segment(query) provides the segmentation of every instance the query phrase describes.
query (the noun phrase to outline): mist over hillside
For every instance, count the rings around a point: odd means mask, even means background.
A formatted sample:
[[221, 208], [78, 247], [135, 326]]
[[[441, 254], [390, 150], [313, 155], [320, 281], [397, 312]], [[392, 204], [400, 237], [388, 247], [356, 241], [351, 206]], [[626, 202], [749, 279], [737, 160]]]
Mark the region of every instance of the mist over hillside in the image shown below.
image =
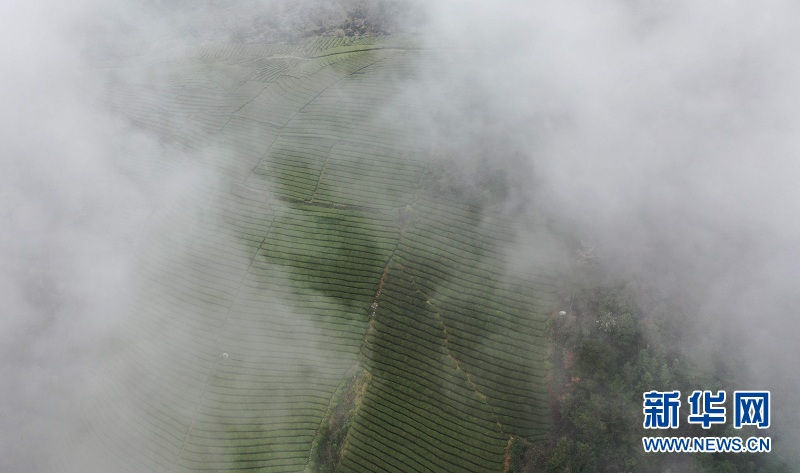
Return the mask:
[[[791, 18], [798, 13], [795, 4], [779, 1], [761, 5], [677, 2], [582, 2], [557, 7], [536, 2], [508, 2], [493, 4], [454, 2], [433, 6], [431, 35], [437, 45], [455, 46], [451, 55], [463, 55], [464, 90], [451, 93], [455, 118], [475, 102], [486, 104], [486, 120], [461, 133], [474, 136], [492, 136], [511, 128], [505, 146], [526, 155], [530, 169], [523, 192], [574, 229], [605, 263], [614, 266], [695, 314], [695, 329], [678, 342], [697, 364], [713, 367], [716, 360], [740, 360], [735, 369], [752, 385], [773, 389], [775, 406], [792, 406], [798, 395], [794, 366], [800, 355], [791, 338], [800, 327], [796, 313], [798, 301], [794, 286], [800, 266], [796, 245], [799, 235], [795, 217], [800, 201], [793, 182], [797, 175], [797, 75], [800, 69], [790, 50], [797, 39]], [[789, 411], [777, 422], [793, 432], [799, 419]]]
[[[320, 379], [308, 406], [323, 406], [345, 389], [341, 373], [365, 383], [369, 376], [348, 371], [354, 365], [379, 374], [402, 335], [387, 307], [414, 319], [434, 348], [424, 353], [465, 376], [441, 375], [480, 419], [476, 431], [495, 442], [484, 457], [502, 459], [509, 428], [535, 439], [547, 427], [537, 393], [516, 427], [511, 409], [484, 399], [515, 399], [517, 387], [481, 370], [482, 359], [524, 360], [533, 386], [540, 378], [540, 340], [522, 347], [552, 307], [508, 312], [526, 317], [517, 353], [495, 355], [508, 328], [494, 319], [480, 342], [459, 322], [460, 311], [490, 299], [492, 315], [519, 283], [538, 288], [543, 277], [568, 271], [587, 248], [614, 274], [648, 288], [643, 297], [668, 299], [696, 321], [676, 344], [691, 361], [713, 372], [721, 361], [740, 360], [735, 373], [746, 388], [773, 390], [774, 450], [796, 462], [797, 390], [799, 275], [798, 113], [797, 7], [793, 3], [591, 2], [555, 5], [538, 2], [181, 1], [115, 2], [83, 0], [64, 5], [47, 2], [6, 2], [0, 8], [3, 68], [0, 125], [0, 288], [6, 302], [1, 330], [0, 468], [10, 471], [104, 471], [124, 457], [128, 471], [160, 471], [158, 465], [192, 471], [195, 460], [240, 449], [235, 440], [193, 452], [224, 401], [225, 379], [253, 396], [258, 384], [242, 367], [268, 365], [285, 384], [268, 387], [282, 406], [264, 419], [280, 419], [309, 379]], [[462, 244], [431, 241], [449, 231], [474, 235], [451, 255], [436, 259], [417, 248]], [[412, 263], [429, 259], [455, 269], [426, 283]], [[341, 269], [368, 288], [351, 297], [327, 272]], [[333, 416], [316, 412], [300, 422], [312, 439]], [[552, 302], [550, 287], [528, 299], [508, 302], [523, 307]], [[472, 268], [483, 272], [462, 284], [489, 284], [464, 296], [457, 281]], [[181, 436], [164, 440], [152, 432], [174, 421]], [[297, 449], [308, 459], [324, 450], [317, 441]], [[449, 218], [455, 231], [437, 225]], [[231, 427], [230, 440], [245, 435]], [[442, 209], [436, 199], [456, 203]], [[307, 182], [302, 172], [321, 176]]]

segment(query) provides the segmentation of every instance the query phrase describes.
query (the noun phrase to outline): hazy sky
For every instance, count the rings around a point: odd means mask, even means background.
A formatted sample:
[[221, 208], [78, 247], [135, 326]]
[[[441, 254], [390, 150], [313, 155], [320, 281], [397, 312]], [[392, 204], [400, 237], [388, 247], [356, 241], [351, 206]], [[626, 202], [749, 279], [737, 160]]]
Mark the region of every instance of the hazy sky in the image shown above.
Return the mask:
[[627, 268], [696, 314], [695, 337], [725, 354], [730, 350], [749, 363], [742, 368], [753, 388], [769, 387], [781, 391], [774, 402], [775, 422], [797, 432], [798, 367], [800, 347], [794, 340], [799, 329], [800, 279], [800, 143], [800, 58], [793, 52], [800, 40], [797, 23], [800, 7], [795, 2], [587, 1], [559, 3], [532, 1], [500, 2], [437, 2], [431, 8], [430, 43], [449, 47], [461, 68], [450, 71], [462, 84], [450, 97], [464, 96], [464, 104], [483, 99], [490, 119], [462, 133], [470, 135], [497, 134], [497, 130], [514, 129], [505, 146], [526, 156], [528, 165], [517, 170], [528, 173], [530, 199], [567, 220], [606, 261]]
[[0, 293], [4, 302], [0, 330], [0, 413], [0, 468], [4, 471], [45, 471], [56, 466], [53, 447], [75, 437], [80, 425], [76, 402], [98, 391], [104, 380], [96, 378], [95, 369], [107, 362], [118, 316], [117, 301], [134, 253], [135, 238], [160, 198], [159, 193], [130, 179], [114, 164], [120, 150], [132, 141], [158, 143], [130, 126], [123, 118], [110, 112], [104, 101], [107, 96], [104, 79], [95, 62], [98, 54], [90, 49], [101, 44], [111, 49], [141, 41], [141, 32], [124, 26], [142, 16], [133, 8], [120, 17], [112, 13], [122, 11], [111, 2], [81, 1], [71, 3], [4, 1], [0, 3], [0, 32], [2, 68], [0, 79], [0, 234]]

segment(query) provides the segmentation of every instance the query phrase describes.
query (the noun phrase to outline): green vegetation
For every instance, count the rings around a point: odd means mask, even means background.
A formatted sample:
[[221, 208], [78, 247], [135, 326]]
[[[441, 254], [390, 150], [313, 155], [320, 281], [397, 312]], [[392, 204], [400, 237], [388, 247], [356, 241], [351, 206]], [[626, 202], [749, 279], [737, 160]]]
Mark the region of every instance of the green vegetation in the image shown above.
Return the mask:
[[[293, 44], [208, 44], [177, 57], [149, 58], [154, 66], [136, 83], [118, 81], [113, 97], [136, 124], [164, 139], [158, 149], [126, 148], [118, 159], [134, 176], [157, 187], [173, 156], [191, 155], [190, 167], [214, 170], [190, 192], [171, 191], [141, 241], [116, 366], [130, 378], [111, 378], [110, 395], [90, 407], [107, 421], [86, 428], [108, 455], [108, 471], [431, 472], [679, 472], [784, 472], [778, 461], [755, 455], [645, 455], [642, 451], [642, 392], [654, 389], [734, 389], [737, 381], [718, 359], [713, 374], [690, 363], [677, 343], [690, 326], [685, 315], [646, 288], [620, 282], [592, 264], [583, 264], [565, 284], [547, 260], [532, 261], [513, 252], [521, 225], [542, 226], [542, 222], [520, 222], [494, 207], [512, 197], [513, 178], [487, 160], [472, 163], [480, 173], [459, 165], [458, 150], [436, 140], [406, 88], [420, 68], [440, 66], [429, 52], [417, 50], [406, 39], [369, 37], [370, 12], [353, 11], [344, 24], [353, 34], [310, 38]], [[742, 434], [683, 425], [675, 435]], [[498, 152], [499, 146], [476, 143], [475, 154]], [[127, 77], [125, 67], [111, 73]]]
[[[436, 67], [430, 56], [397, 39], [331, 36], [290, 44], [210, 44], [179, 58], [159, 58], [142, 84], [118, 85], [115, 96], [138, 125], [165, 138], [162, 150], [127, 149], [119, 158], [132, 174], [157, 186], [162, 154], [204, 156], [192, 165], [217, 171], [196, 191], [167, 202], [148, 230], [132, 283], [139, 290], [129, 301], [128, 327], [119, 344], [130, 348], [117, 363], [134, 375], [111, 390], [122, 402], [91, 406], [110, 420], [91, 429], [116, 466], [125, 457], [131, 471], [412, 472], [449, 471], [501, 472], [684, 471], [754, 472], [783, 470], [759, 456], [717, 456], [643, 455], [642, 392], [654, 389], [731, 389], [735, 382], [723, 368], [715, 376], [690, 364], [676, 343], [689, 325], [673, 306], [649, 296], [648, 289], [618, 282], [591, 264], [583, 265], [565, 285], [546, 260], [530, 262], [523, 272], [515, 262], [519, 226], [542, 222], [519, 222], [493, 207], [509, 198], [513, 177], [480, 161], [477, 177], [439, 154], [454, 153], [436, 141], [402, 86], [421, 67]], [[694, 426], [682, 426], [679, 435], [697, 435]], [[558, 298], [567, 315], [552, 315]], [[132, 407], [121, 415], [112, 409], [121, 403]]]
[[547, 378], [551, 368], [546, 322], [557, 293], [546, 264], [521, 272], [510, 265], [517, 222], [491, 210], [503, 196], [504, 176], [492, 173], [488, 192], [447, 180], [447, 166], [432, 166], [433, 141], [415, 104], [406, 100], [402, 85], [420, 66], [437, 66], [425, 52], [396, 47], [400, 40], [326, 37], [291, 45], [241, 44], [207, 45], [182, 57], [157, 60], [142, 84], [118, 86], [116, 96], [140, 126], [165, 138], [162, 150], [127, 149], [120, 159], [138, 178], [158, 184], [159, 154], [203, 156], [191, 165], [217, 171], [196, 190], [168, 201], [149, 228], [132, 284], [139, 289], [130, 299], [124, 363], [137, 379], [112, 390], [136, 414], [118, 418], [111, 405], [91, 406], [111, 420], [92, 431], [108, 453], [111, 466], [125, 458], [132, 471], [457, 471], [503, 471], [509, 438], [545, 439], [551, 427]]
[[[530, 443], [516, 438], [510, 447], [509, 472], [676, 472], [680, 471], [729, 472], [789, 472], [778, 460], [763, 454], [645, 454], [641, 445], [642, 436], [657, 436], [660, 432], [643, 430], [642, 393], [651, 390], [680, 390], [684, 395], [696, 389], [731, 390], [737, 386], [737, 380], [720, 360], [712, 372], [692, 364], [677, 343], [680, 333], [691, 325], [676, 306], [652, 297], [652, 291], [634, 284], [621, 282], [593, 264], [582, 264], [572, 284], [574, 291], [561, 299], [565, 307], [572, 306], [566, 315], [553, 315], [551, 323], [555, 372], [553, 399], [555, 430], [548, 442]], [[730, 425], [714, 426], [708, 430], [682, 422], [679, 429], [670, 431], [669, 436], [742, 436], [759, 435], [754, 431], [734, 431]]]
[[335, 471], [340, 462], [350, 428], [357, 411], [361, 405], [365, 389], [370, 379], [369, 373], [356, 365], [353, 374], [348, 376], [331, 399], [331, 404], [314, 441], [311, 452], [310, 461], [305, 471], [324, 473], [331, 473]]
[[[115, 402], [90, 406], [109, 421], [89, 429], [109, 456], [109, 471], [128, 471], [413, 472], [450, 471], [560, 472], [681, 471], [753, 472], [786, 470], [760, 456], [717, 456], [643, 455], [642, 392], [654, 389], [733, 389], [735, 382], [723, 368], [715, 376], [688, 363], [676, 342], [689, 325], [667, 302], [650, 297], [647, 289], [616, 281], [592, 264], [582, 265], [570, 282], [561, 284], [548, 261], [532, 262], [522, 272], [515, 263], [519, 223], [492, 206], [509, 198], [512, 177], [480, 160], [477, 177], [459, 166], [455, 152], [436, 142], [401, 85], [421, 67], [438, 67], [428, 54], [394, 38], [329, 36], [291, 44], [210, 44], [180, 57], [159, 58], [141, 84], [117, 85], [114, 96], [138, 125], [163, 137], [163, 149], [126, 149], [119, 159], [136, 177], [157, 187], [168, 154], [203, 156], [191, 165], [216, 171], [195, 191], [167, 201], [147, 232], [132, 282], [137, 291], [128, 302], [128, 325], [120, 340], [119, 370], [132, 376], [110, 388]], [[678, 435], [698, 435], [694, 426], [681, 426]], [[558, 298], [567, 315], [552, 315]]]

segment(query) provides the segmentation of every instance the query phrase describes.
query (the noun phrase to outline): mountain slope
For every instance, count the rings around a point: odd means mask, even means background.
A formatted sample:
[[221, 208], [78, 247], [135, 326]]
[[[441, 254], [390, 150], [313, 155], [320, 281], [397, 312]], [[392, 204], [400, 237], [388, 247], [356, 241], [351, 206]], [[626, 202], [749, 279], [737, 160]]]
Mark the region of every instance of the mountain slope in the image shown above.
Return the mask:
[[[426, 124], [430, 114], [413, 99], [420, 67], [436, 67], [435, 56], [400, 38], [325, 38], [294, 45], [216, 45], [151, 59], [145, 78], [118, 80], [111, 100], [146, 131], [163, 137], [161, 149], [126, 147], [118, 161], [136, 178], [157, 186], [171, 156], [182, 156], [197, 176], [186, 189], [175, 189], [141, 235], [117, 356], [108, 368], [106, 393], [87, 404], [87, 432], [109, 457], [101, 460], [116, 471], [501, 471], [510, 435], [538, 439], [549, 429], [545, 319], [554, 302], [554, 280], [546, 265], [521, 271], [512, 265], [516, 223], [483, 198], [472, 198], [441, 182], [451, 168], [440, 158], [436, 138]], [[89, 453], [75, 467], [97, 462]], [[121, 65], [110, 74], [125, 77], [127, 69]]]

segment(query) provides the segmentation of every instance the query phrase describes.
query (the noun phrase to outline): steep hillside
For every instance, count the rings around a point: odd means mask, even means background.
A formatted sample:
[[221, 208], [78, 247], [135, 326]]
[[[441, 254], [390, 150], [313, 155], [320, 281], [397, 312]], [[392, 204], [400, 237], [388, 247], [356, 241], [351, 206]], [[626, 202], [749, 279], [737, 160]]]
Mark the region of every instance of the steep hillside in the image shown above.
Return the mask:
[[[492, 208], [491, 199], [464, 191], [449, 179], [453, 165], [439, 156], [439, 146], [410, 87], [420, 67], [436, 67], [433, 55], [400, 38], [327, 38], [292, 45], [222, 44], [153, 57], [145, 75], [131, 79], [124, 63], [111, 68], [112, 102], [147, 132], [163, 137], [160, 149], [129, 146], [118, 159], [133, 177], [157, 187], [171, 157], [184, 156], [195, 173], [186, 189], [174, 189], [141, 233], [118, 357], [109, 371], [110, 391], [87, 404], [89, 433], [108, 455], [109, 471], [420, 471], [502, 471], [510, 437], [543, 438], [550, 426], [548, 386], [549, 350], [544, 322], [555, 301], [554, 278], [545, 265], [524, 270], [512, 264], [517, 222]], [[114, 372], [132, 373], [123, 379]]]

